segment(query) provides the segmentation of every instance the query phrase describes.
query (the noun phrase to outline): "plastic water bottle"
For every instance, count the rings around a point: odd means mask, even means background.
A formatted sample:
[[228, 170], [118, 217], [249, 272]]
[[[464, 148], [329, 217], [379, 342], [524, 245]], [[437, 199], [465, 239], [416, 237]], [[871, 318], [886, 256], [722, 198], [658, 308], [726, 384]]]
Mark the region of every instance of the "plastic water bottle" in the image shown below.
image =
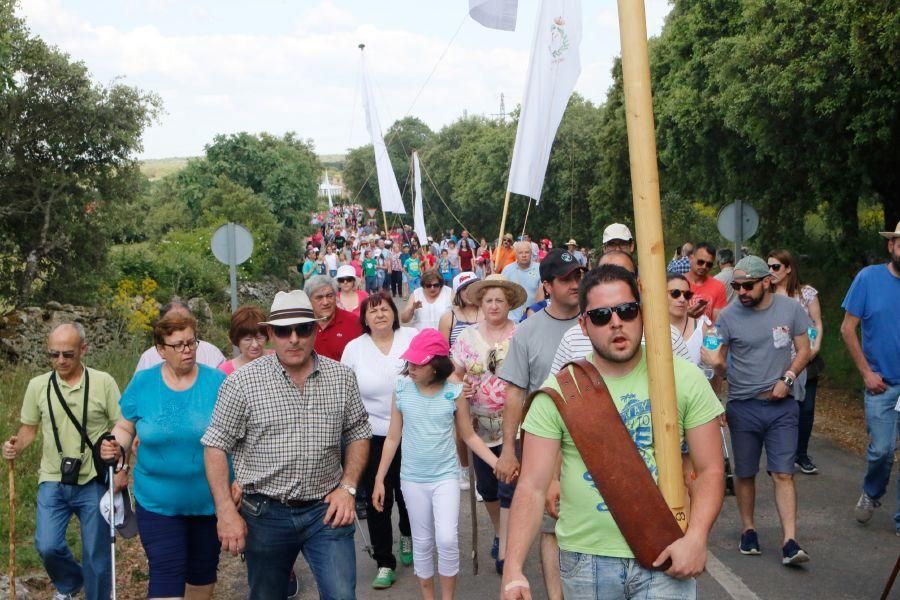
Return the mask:
[[[703, 346], [710, 351], [716, 351], [721, 346], [722, 341], [717, 328], [714, 324], [708, 328], [703, 340]], [[714, 375], [714, 371], [712, 367], [705, 364], [701, 364], [701, 367], [707, 379], [712, 379]]]

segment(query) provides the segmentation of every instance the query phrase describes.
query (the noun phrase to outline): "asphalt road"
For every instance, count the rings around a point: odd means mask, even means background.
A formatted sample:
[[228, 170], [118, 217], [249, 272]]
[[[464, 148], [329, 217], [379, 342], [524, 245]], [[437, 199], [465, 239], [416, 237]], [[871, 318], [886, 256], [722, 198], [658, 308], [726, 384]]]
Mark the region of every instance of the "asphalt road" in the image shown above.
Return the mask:
[[[801, 568], [782, 567], [780, 550], [781, 534], [770, 483], [765, 475], [758, 477], [757, 524], [762, 550], [762, 556], [743, 556], [738, 552], [739, 522], [734, 497], [726, 498], [721, 514], [710, 536], [708, 570], [699, 580], [700, 597], [713, 600], [878, 599], [900, 551], [900, 537], [895, 536], [892, 518], [893, 491], [886, 498], [886, 506], [879, 509], [867, 525], [859, 525], [853, 518], [853, 508], [858, 496], [864, 460], [841, 449], [817, 434], [811, 442], [811, 451], [821, 472], [817, 476], [797, 475], [799, 503], [799, 542], [811, 556], [811, 561]], [[473, 576], [471, 559], [470, 508], [464, 492], [459, 525], [462, 561], [457, 594], [460, 599], [481, 599], [498, 598], [500, 577], [495, 574], [489, 553], [492, 536], [490, 522], [483, 508], [478, 506], [480, 573]], [[412, 568], [399, 566], [397, 583], [389, 590], [373, 590], [370, 585], [375, 573], [375, 563], [362, 549], [361, 537], [357, 533], [357, 593], [359, 598], [409, 600], [420, 598]], [[525, 569], [537, 598], [547, 598], [542, 589], [536, 544], [532, 549]], [[314, 580], [301, 557], [297, 565], [303, 588], [302, 599], [318, 599]], [[238, 584], [229, 590], [228, 598], [247, 597], [241, 594], [242, 577], [236, 573]], [[899, 581], [890, 598], [900, 599]]]

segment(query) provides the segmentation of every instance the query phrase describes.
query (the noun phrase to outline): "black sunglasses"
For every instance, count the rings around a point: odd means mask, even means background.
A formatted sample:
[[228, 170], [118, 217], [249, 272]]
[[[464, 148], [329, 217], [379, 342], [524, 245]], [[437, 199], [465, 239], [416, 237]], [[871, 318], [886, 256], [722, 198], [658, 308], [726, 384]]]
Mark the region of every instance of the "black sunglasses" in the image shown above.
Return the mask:
[[697, 265], [702, 268], [703, 267], [713, 267], [715, 263], [715, 261], [708, 261], [701, 259], [695, 259]]
[[754, 287], [761, 279], [755, 279], [742, 282], [738, 282], [734, 281], [730, 283], [733, 290], [738, 291], [742, 289], [746, 291], [751, 291]]
[[600, 307], [589, 310], [584, 313], [589, 318], [593, 325], [600, 327], [606, 325], [611, 321], [613, 313], [617, 314], [622, 321], [630, 322], [634, 320], [638, 315], [640, 311], [640, 303], [636, 301], [621, 304], [611, 307]]
[[344, 283], [351, 282], [355, 281], [355, 277], [342, 277], [337, 279], [338, 283]]
[[443, 283], [432, 283], [428, 284], [425, 284], [421, 287], [430, 289], [443, 287]]
[[75, 357], [75, 351], [59, 351], [49, 350], [46, 355], [51, 359], [57, 359], [61, 356], [66, 359], [71, 359]]
[[669, 294], [673, 299], [677, 299], [683, 295], [685, 300], [689, 301], [694, 296], [694, 292], [689, 290], [685, 291], [678, 289], [669, 290]]
[[309, 337], [314, 332], [315, 323], [310, 322], [286, 326], [272, 326], [272, 330], [275, 337], [282, 339], [290, 338], [292, 332], [297, 334], [297, 336], [302, 338]]
[[773, 264], [768, 264], [768, 268], [776, 272], [780, 270], [781, 269], [783, 265], [778, 263], [771, 263]]

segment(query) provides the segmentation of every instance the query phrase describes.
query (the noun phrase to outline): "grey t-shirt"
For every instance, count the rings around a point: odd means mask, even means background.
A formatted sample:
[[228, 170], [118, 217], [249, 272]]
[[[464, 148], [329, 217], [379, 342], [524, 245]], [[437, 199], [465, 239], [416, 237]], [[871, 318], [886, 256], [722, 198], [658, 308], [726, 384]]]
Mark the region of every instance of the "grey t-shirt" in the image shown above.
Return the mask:
[[519, 324], [511, 340], [508, 353], [500, 368], [499, 377], [504, 380], [524, 389], [529, 393], [541, 387], [549, 375], [556, 350], [565, 332], [577, 322], [577, 316], [565, 320], [555, 319], [545, 310], [541, 310]]
[[727, 376], [729, 386], [728, 401], [751, 399], [767, 393], [790, 366], [793, 338], [806, 332], [810, 321], [798, 301], [781, 295], [773, 295], [771, 305], [763, 311], [745, 307], [739, 302], [730, 303], [720, 314], [717, 325], [724, 344], [728, 345]]

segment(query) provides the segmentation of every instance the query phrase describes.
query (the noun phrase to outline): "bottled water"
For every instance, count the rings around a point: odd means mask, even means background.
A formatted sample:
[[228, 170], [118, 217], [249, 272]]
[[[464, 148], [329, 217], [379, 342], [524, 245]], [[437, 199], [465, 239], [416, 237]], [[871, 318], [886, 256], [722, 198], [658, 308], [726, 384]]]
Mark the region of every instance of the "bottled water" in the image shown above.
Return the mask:
[[[708, 328], [703, 340], [703, 346], [710, 351], [716, 351], [720, 347], [722, 340], [715, 325], [713, 324]], [[711, 366], [701, 363], [701, 367], [707, 379], [712, 379], [714, 375], [714, 371]]]

